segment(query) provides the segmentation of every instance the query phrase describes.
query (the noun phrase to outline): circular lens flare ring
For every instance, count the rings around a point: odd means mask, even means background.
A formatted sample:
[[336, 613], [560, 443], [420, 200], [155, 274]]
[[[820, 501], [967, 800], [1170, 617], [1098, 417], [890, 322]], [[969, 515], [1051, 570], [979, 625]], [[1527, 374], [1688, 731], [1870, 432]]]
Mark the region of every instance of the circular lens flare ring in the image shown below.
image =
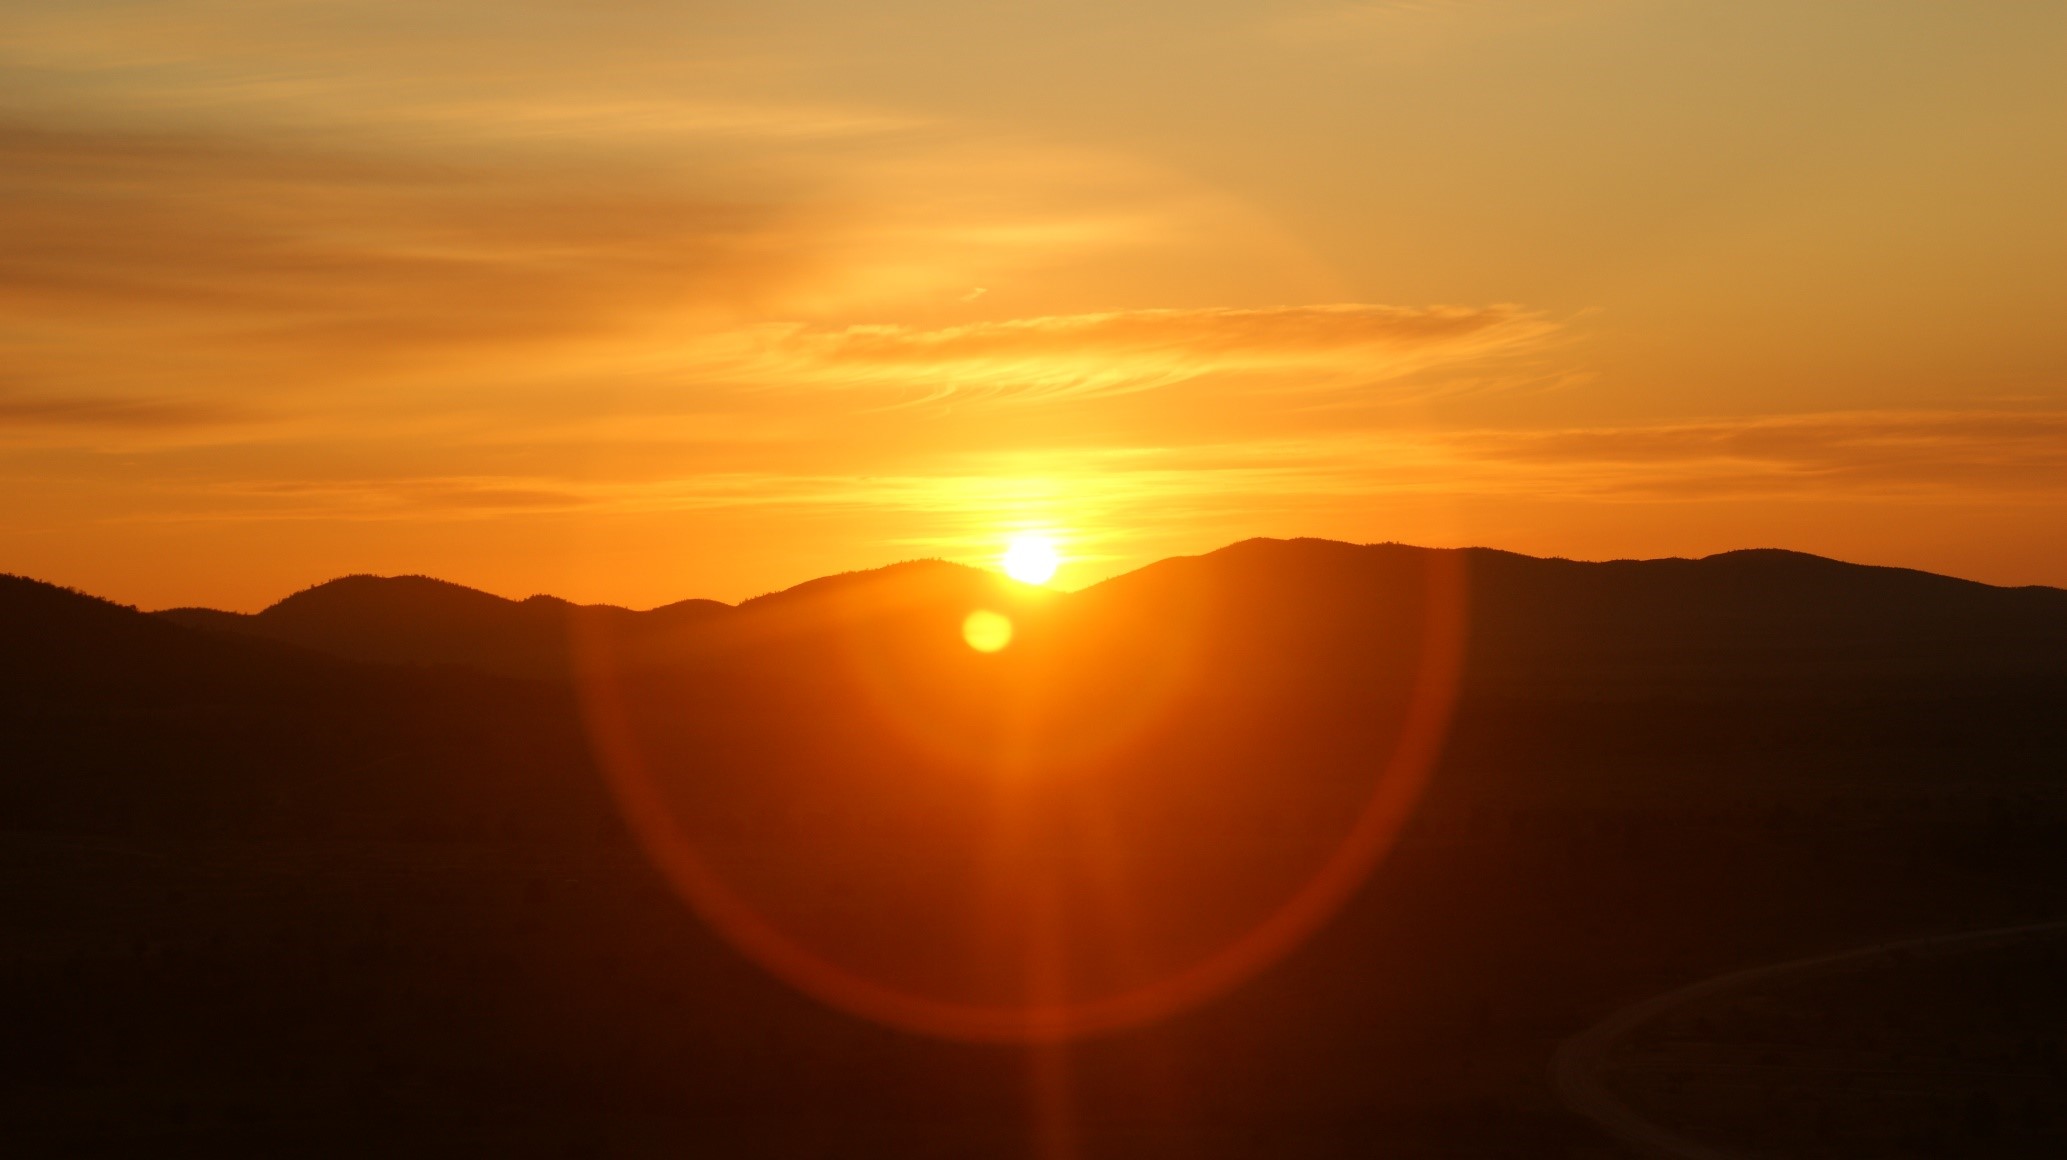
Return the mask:
[[731, 943], [781, 979], [835, 1008], [917, 1033], [970, 1041], [1055, 1042], [1152, 1022], [1219, 996], [1287, 954], [1330, 918], [1360, 886], [1391, 845], [1433, 768], [1448, 725], [1461, 673], [1466, 610], [1462, 565], [1451, 557], [1439, 553], [1430, 558], [1426, 636], [1406, 707], [1405, 727], [1350, 831], [1310, 878], [1256, 926], [1182, 969], [1131, 990], [1093, 998], [998, 1005], [960, 1002], [902, 990], [828, 960], [757, 911], [686, 841], [634, 736], [614, 667], [602, 642], [575, 633], [583, 708], [603, 769], [635, 837], [687, 903]]
[[1037, 533], [1023, 533], [1012, 537], [1001, 557], [1001, 565], [1008, 576], [1025, 584], [1044, 585], [1053, 577], [1061, 562], [1060, 554], [1054, 540], [1049, 536]]

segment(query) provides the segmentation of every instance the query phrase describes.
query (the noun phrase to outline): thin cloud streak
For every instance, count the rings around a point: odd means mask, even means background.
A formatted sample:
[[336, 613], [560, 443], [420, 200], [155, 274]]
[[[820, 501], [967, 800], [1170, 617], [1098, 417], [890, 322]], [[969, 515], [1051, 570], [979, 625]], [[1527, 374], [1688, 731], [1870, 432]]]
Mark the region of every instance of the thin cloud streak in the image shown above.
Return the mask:
[[[898, 378], [944, 393], [990, 373], [994, 391], [1172, 383], [1214, 368], [1191, 350], [1234, 364], [1301, 359], [1294, 334], [1235, 336], [1272, 322], [1288, 331], [1299, 311], [1143, 311], [928, 328], [844, 326], [824, 319], [946, 300], [965, 315], [971, 282], [1013, 281], [1026, 269], [1145, 260], [1180, 249], [1187, 231], [1241, 232], [1229, 208], [1165, 186], [1157, 176], [1093, 156], [994, 146], [985, 173], [1010, 179], [1009, 194], [957, 175], [931, 137], [877, 150], [867, 165], [845, 158], [842, 178], [813, 177], [810, 150], [772, 166], [765, 141], [753, 166], [721, 150], [659, 165], [538, 148], [438, 153], [347, 137], [136, 128], [0, 119], [0, 297], [17, 320], [6, 351], [12, 382], [33, 394], [186, 396], [317, 416], [378, 410], [381, 396], [405, 391], [412, 413], [428, 405], [423, 390], [460, 395], [498, 381], [580, 394], [598, 382], [667, 372], [681, 389]], [[1308, 321], [1307, 343], [1379, 350], [1401, 368], [1440, 348], [1518, 341], [1541, 323], [1514, 314], [1399, 310], [1387, 316]], [[1018, 362], [1001, 365], [1002, 336], [1020, 334]], [[942, 347], [924, 368], [920, 346]]]
[[426, 518], [495, 516], [543, 511], [665, 512], [735, 508], [899, 512], [987, 521], [1061, 507], [1094, 524], [1141, 505], [1235, 518], [1259, 510], [1279, 511], [1396, 494], [1525, 495], [1543, 498], [1816, 497], [1985, 499], [2056, 497], [2067, 478], [2067, 414], [1999, 412], [1861, 412], [1744, 421], [1539, 431], [1433, 430], [1317, 434], [1310, 438], [1219, 442], [1192, 446], [985, 450], [939, 455], [917, 465], [884, 462], [880, 471], [714, 470], [662, 478], [618, 479], [553, 475], [402, 476], [378, 479], [225, 481], [196, 488], [197, 505], [178, 519]]
[[173, 432], [219, 428], [248, 421], [252, 416], [235, 408], [212, 402], [160, 397], [86, 396], [24, 396], [0, 394], [0, 431], [34, 432], [49, 428], [76, 428], [113, 432]]
[[1629, 0], [1346, 0], [1272, 16], [1265, 25], [1281, 39], [1296, 44], [1399, 48], [1406, 44], [1424, 45], [1432, 38], [1463, 34], [1480, 35], [1509, 29], [1531, 29], [1578, 18]]
[[2067, 414], [2051, 411], [1862, 411], [1654, 425], [1515, 432], [1470, 432], [1457, 437], [1457, 447], [1469, 459], [1500, 464], [1543, 485], [1564, 487], [1576, 494], [1732, 495], [1837, 494], [1912, 496], [1969, 492], [2006, 496], [2057, 497], [2067, 485]]
[[[828, 458], [789, 444], [708, 444], [670, 456], [657, 433], [636, 458], [603, 447], [589, 458], [524, 445], [455, 447], [446, 455], [389, 460], [312, 445], [306, 458], [258, 447], [242, 466], [180, 452], [123, 452], [120, 478], [108, 472], [109, 455], [41, 456], [19, 484], [69, 498], [47, 512], [21, 510], [5, 522], [23, 535], [48, 535], [47, 519], [90, 520], [109, 535], [136, 541], [291, 542], [346, 554], [332, 564], [280, 560], [282, 574], [306, 580], [333, 573], [364, 543], [456, 544], [508, 553], [514, 566], [542, 546], [596, 543], [601, 560], [665, 543], [691, 555], [740, 536], [777, 535], [822, 548], [824, 562], [740, 568], [715, 581], [678, 570], [616, 574], [584, 597], [662, 601], [688, 595], [736, 596], [816, 575], [841, 558], [868, 564], [931, 555], [987, 566], [1010, 529], [1036, 529], [1060, 539], [1069, 560], [1062, 583], [1073, 588], [1165, 555], [1195, 552], [1261, 532], [1442, 544], [1489, 543], [1539, 552], [1656, 553], [1658, 545], [1607, 537], [1572, 546], [1556, 528], [1601, 512], [1653, 524], [1676, 552], [1766, 542], [1772, 511], [1843, 509], [1863, 525], [1889, 529], [1957, 513], [2057, 520], [2067, 471], [2067, 414], [2052, 411], [1833, 412], [1773, 419], [1534, 430], [1317, 426], [1304, 435], [1252, 436], [1232, 414], [1214, 439], [1187, 443], [1032, 444], [1005, 430], [993, 441], [964, 447], [876, 448], [872, 458], [845, 444]], [[1740, 529], [1721, 541], [1698, 530], [1720, 522]], [[2020, 574], [1998, 564], [1983, 571], [2008, 582]]]
[[1035, 399], [1093, 396], [1156, 389], [1212, 375], [1249, 375], [1278, 384], [1296, 375], [1306, 387], [1391, 380], [1435, 367], [1503, 356], [1540, 340], [1557, 328], [1538, 315], [1514, 306], [1411, 308], [1363, 303], [1263, 308], [1150, 309], [992, 321], [932, 329], [885, 325], [780, 330], [764, 345], [768, 379], [854, 385], [891, 383], [918, 392], [922, 401], [954, 396]]
[[719, 200], [649, 174], [589, 174], [556, 178], [546, 166], [528, 170], [297, 147], [259, 140], [17, 125], [0, 126], [0, 169], [9, 197], [0, 225], [0, 295], [52, 352], [27, 370], [62, 380], [67, 368], [103, 374], [96, 345], [115, 335], [151, 338], [161, 358], [122, 360], [130, 379], [178, 375], [236, 382], [278, 374], [292, 360], [304, 382], [327, 378], [344, 366], [393, 365], [423, 352], [524, 344], [605, 330], [687, 298], [707, 301], [740, 294], [780, 273], [801, 237], [780, 206]]

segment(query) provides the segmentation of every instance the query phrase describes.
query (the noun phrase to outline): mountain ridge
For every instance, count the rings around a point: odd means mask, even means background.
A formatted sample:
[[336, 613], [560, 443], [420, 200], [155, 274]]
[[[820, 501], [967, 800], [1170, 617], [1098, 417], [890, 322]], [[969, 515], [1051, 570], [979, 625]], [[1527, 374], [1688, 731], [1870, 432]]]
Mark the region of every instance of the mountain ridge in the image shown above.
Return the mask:
[[462, 666], [507, 676], [564, 681], [574, 671], [570, 641], [577, 632], [603, 631], [618, 639], [686, 640], [717, 624], [880, 614], [876, 605], [1045, 601], [1065, 605], [1110, 601], [1163, 584], [1206, 585], [1232, 600], [1310, 602], [1316, 584], [1348, 602], [1382, 573], [1422, 567], [1440, 555], [1459, 561], [1467, 589], [1477, 660], [1483, 667], [1537, 669], [1555, 658], [1624, 657], [1700, 643], [1703, 663], [1749, 650], [1854, 648], [1861, 667], [1914, 665], [1918, 649], [1964, 647], [1978, 666], [1990, 655], [2014, 668], [2048, 668], [2046, 647], [2067, 645], [2067, 590], [2040, 586], [2006, 587], [1911, 569], [1857, 564], [1783, 549], [1740, 549], [1699, 558], [1581, 561], [1484, 548], [1432, 549], [1403, 544], [1258, 537], [1195, 556], [1170, 557], [1068, 594], [1024, 586], [984, 570], [941, 560], [918, 560], [821, 577], [737, 603], [689, 599], [641, 611], [609, 605], [580, 605], [549, 594], [514, 600], [426, 576], [348, 576], [300, 590], [254, 615], [182, 607], [150, 614], [189, 628], [259, 637], [363, 661]]
[[[1472, 1155], [1579, 1155], [1543, 1116], [1547, 1044], [1669, 979], [1939, 929], [2057, 918], [2067, 806], [2067, 597], [1775, 554], [1615, 564], [1319, 541], [1257, 541], [1155, 564], [1065, 597], [945, 564], [875, 570], [741, 607], [689, 605], [672, 630], [605, 636], [609, 678], [590, 686], [491, 676], [467, 649], [508, 645], [402, 619], [390, 639], [434, 655], [384, 665], [173, 620], [28, 579], [0, 579], [0, 851], [10, 859], [10, 1029], [47, 1141], [126, 1131], [104, 1153], [154, 1153], [171, 1140], [220, 1155], [417, 1153], [358, 1143], [371, 1117], [442, 1155], [511, 1151], [483, 1134], [518, 1102], [569, 1128], [536, 1154], [563, 1155], [626, 1106], [685, 1108], [670, 1154], [787, 1155], [824, 1149], [818, 1138], [743, 1152], [734, 1146], [804, 1098], [857, 1109], [851, 1125], [937, 1121], [940, 1090], [998, 1098], [976, 1125], [1004, 1124], [1025, 1095], [1023, 1057], [875, 1032], [778, 987], [671, 878], [649, 826], [661, 818], [754, 907], [857, 969], [958, 1001], [1011, 1000], [1026, 972], [966, 915], [990, 912], [1010, 931], [1048, 894], [998, 892], [1015, 866], [1069, 892], [1075, 932], [1134, 931], [1152, 959], [1088, 949], [1070, 968], [1087, 996], [1195, 960], [1294, 890], [1393, 766], [1438, 570], [1469, 582], [1470, 640], [1454, 708], [1392, 844], [1324, 926], [1279, 962], [1174, 1022], [1070, 1048], [1109, 1076], [1131, 1075], [1140, 1043], [1167, 1046], [1213, 1105], [1239, 1109], [1240, 1150], [1323, 1108], [1340, 1109], [1340, 1154], [1453, 1155], [1464, 1119]], [[634, 630], [656, 614], [456, 594], [487, 623]], [[1002, 653], [974, 654], [958, 635], [967, 600], [1006, 600], [1020, 631]], [[955, 1140], [902, 1138], [856, 1155], [1004, 1154], [1020, 1142], [960, 1129]], [[439, 585], [360, 581], [326, 596], [398, 590], [404, 612], [456, 596]], [[1087, 1123], [1134, 1123], [1149, 1096], [1123, 1088]], [[412, 1104], [372, 1104], [401, 1061]], [[1130, 885], [1124, 927], [1110, 926], [1113, 881]], [[1372, 1092], [1408, 1093], [1373, 1129]], [[47, 1089], [92, 1114], [39, 1110]], [[1426, 1148], [1396, 1148], [1415, 1114]]]

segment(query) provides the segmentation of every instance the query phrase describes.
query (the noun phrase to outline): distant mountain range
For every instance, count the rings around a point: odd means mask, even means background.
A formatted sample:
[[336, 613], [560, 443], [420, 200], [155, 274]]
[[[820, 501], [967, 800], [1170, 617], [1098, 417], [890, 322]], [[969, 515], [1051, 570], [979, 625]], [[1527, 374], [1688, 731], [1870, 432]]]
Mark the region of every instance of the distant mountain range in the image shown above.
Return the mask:
[[200, 608], [174, 608], [154, 615], [185, 627], [268, 639], [358, 660], [389, 663], [462, 665], [504, 675], [559, 679], [568, 675], [568, 638], [575, 623], [592, 620], [636, 622], [642, 632], [665, 633], [696, 625], [731, 609], [715, 600], [688, 600], [641, 613], [611, 606], [579, 605], [543, 594], [518, 602], [429, 577], [352, 575], [295, 593], [255, 615]]
[[[1042, 656], [1050, 684], [1130, 697], [1125, 682], [1168, 682], [1171, 665], [1186, 666], [1187, 692], [1167, 710], [1181, 717], [1234, 694], [1323, 704], [1404, 687], [1436, 587], [1454, 584], [1465, 612], [1458, 700], [1429, 808], [1612, 785], [1616, 794], [1730, 792], [1798, 765], [1879, 772], [1963, 768], [2042, 769], [2067, 739], [2067, 590], [2001, 588], [1908, 570], [1859, 566], [1786, 551], [1738, 551], [1701, 559], [1585, 563], [1488, 551], [1254, 539], [1202, 556], [1167, 560], [1069, 595], [1025, 586], [984, 571], [928, 560], [816, 580], [734, 606], [694, 599], [642, 612], [536, 596], [519, 602], [423, 577], [347, 577], [300, 592], [255, 615], [186, 608], [147, 614], [19, 577], [0, 578], [0, 689], [16, 755], [42, 751], [63, 767], [107, 749], [96, 776], [137, 783], [95, 799], [90, 778], [19, 776], [3, 788], [32, 816], [36, 799], [149, 817], [148, 801], [200, 793], [238, 767], [300, 770], [236, 792], [240, 807], [193, 805], [216, 821], [316, 790], [319, 769], [399, 744], [449, 772], [330, 787], [337, 794], [384, 792], [358, 812], [367, 819], [443, 794], [448, 822], [480, 790], [440, 784], [502, 778], [483, 753], [599, 805], [567, 685], [582, 652], [617, 671], [649, 670], [699, 684], [671, 714], [685, 721], [722, 716], [843, 720], [882, 697], [886, 679], [918, 681], [916, 696], [960, 696]], [[958, 640], [960, 620], [975, 607], [1003, 609], [1022, 623], [1000, 665], [979, 665]], [[207, 768], [197, 784], [146, 773], [168, 761]], [[1701, 773], [1715, 763], [1754, 763], [1756, 777]], [[856, 753], [901, 751], [902, 742], [858, 737]], [[552, 829], [551, 810], [523, 824]], [[731, 739], [734, 753], [768, 742]]]
[[[1282, 941], [1174, 1021], [1068, 1049], [1082, 1155], [1287, 1155], [1584, 1155], [1600, 1141], [1555, 1110], [1543, 1082], [1554, 1044], [1628, 1001], [1730, 968], [1937, 931], [2056, 918], [2067, 877], [2067, 590], [2011, 589], [1777, 551], [1591, 564], [1490, 551], [1256, 539], [1060, 594], [936, 560], [826, 578], [735, 605], [692, 600], [647, 611], [502, 598], [422, 577], [345, 577], [248, 616], [196, 608], [147, 613], [20, 577], [0, 577], [0, 1004], [12, 1048], [0, 1069], [0, 1134], [25, 1155], [1007, 1155], [1028, 1151], [1026, 1057], [871, 1029], [776, 986], [751, 961], [836, 1004], [841, 990], [768, 949], [770, 929], [899, 994], [1010, 1015], [1032, 995], [1096, 1001], [1153, 987], [1275, 922], [1289, 897], [1318, 898]], [[1012, 618], [1013, 643], [987, 656], [962, 643], [962, 619], [980, 607]], [[1155, 1119], [1177, 1075], [1192, 1135]]]
[[[1466, 589], [1475, 677], [1503, 682], [1551, 679], [1601, 688], [1629, 685], [1654, 690], [1658, 681], [1769, 683], [2067, 671], [2067, 590], [2043, 587], [2001, 588], [1912, 570], [1856, 565], [1783, 550], [1743, 550], [1708, 557], [1595, 563], [1535, 558], [1489, 549], [1439, 550], [1307, 540], [1251, 540], [1202, 557], [1168, 561], [1096, 585], [1082, 599], [1123, 602], [1177, 574], [1234, 604], [1280, 601], [1322, 619], [1334, 609], [1385, 596], [1384, 584], [1438, 556], [1454, 558]], [[694, 598], [643, 612], [535, 595], [520, 602], [422, 576], [340, 578], [299, 592], [254, 615], [181, 607], [152, 614], [184, 627], [256, 637], [362, 661], [465, 666], [496, 674], [558, 680], [570, 674], [570, 641], [581, 631], [605, 631], [615, 638], [673, 643], [747, 618], [826, 616], [844, 600], [935, 600], [951, 605], [1018, 588], [976, 569], [930, 560], [820, 579], [733, 606]]]

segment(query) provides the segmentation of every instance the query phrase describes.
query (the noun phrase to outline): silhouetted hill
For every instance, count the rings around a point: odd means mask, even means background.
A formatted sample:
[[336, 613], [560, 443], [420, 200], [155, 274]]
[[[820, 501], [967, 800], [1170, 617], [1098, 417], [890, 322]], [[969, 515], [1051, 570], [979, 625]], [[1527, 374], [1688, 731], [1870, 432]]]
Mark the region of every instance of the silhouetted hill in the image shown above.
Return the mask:
[[[1819, 684], [2067, 673], [2067, 590], [2038, 587], [2006, 589], [1910, 570], [1858, 565], [1779, 550], [1744, 550], [1704, 558], [1588, 563], [1468, 548], [1457, 552], [1471, 619], [1471, 678], [1479, 686], [1533, 687], [1545, 681], [1601, 695], [1655, 694], [1668, 685], [1691, 692], [1811, 690]], [[1002, 592], [1032, 593], [985, 572], [939, 561], [920, 561], [815, 580], [730, 606], [692, 599], [644, 612], [535, 596], [519, 602], [423, 577], [347, 577], [304, 590], [253, 616], [187, 608], [155, 614], [186, 626], [257, 636], [367, 661], [464, 665], [507, 675], [563, 679], [570, 673], [569, 638], [579, 631], [601, 631], [620, 643], [643, 639], [661, 652], [750, 611], [761, 624], [849, 618], [896, 605], [955, 604]], [[1163, 562], [1061, 599], [1087, 602], [1223, 599], [1258, 617], [1301, 616], [1323, 625], [1335, 610], [1384, 597], [1385, 585], [1425, 567], [1429, 548], [1258, 539], [1202, 556]]]
[[[2067, 674], [2067, 590], [2038, 587], [2006, 589], [1912, 570], [1856, 565], [1783, 550], [1746, 550], [1702, 558], [1581, 562], [1473, 548], [1448, 553], [1458, 558], [1471, 620], [1471, 670], [1474, 683], [1599, 692], [1773, 690], [1776, 682], [1800, 693], [1816, 683], [1982, 674]], [[1163, 572], [1180, 572], [1247, 600], [1260, 611], [1273, 602], [1324, 622], [1337, 607], [1384, 596], [1386, 577], [1417, 569], [1431, 550], [1392, 544], [1359, 546], [1319, 540], [1251, 540], [1199, 558], [1166, 561], [1099, 586], [1122, 591], [1151, 586]]]
[[1788, 551], [1739, 551], [1699, 559], [1581, 563], [1478, 550], [1470, 553], [1477, 659], [1486, 679], [1528, 684], [1560, 669], [1565, 680], [1596, 683], [1603, 689], [1656, 691], [1657, 683], [1772, 691], [1776, 684], [1798, 692], [1837, 691], [1864, 681], [2067, 673], [2067, 591], [2048, 588], [2004, 589], [1910, 570], [1854, 565]]
[[465, 665], [496, 674], [543, 679], [565, 679], [569, 672], [569, 638], [581, 624], [637, 623], [640, 632], [657, 636], [676, 633], [730, 609], [716, 601], [685, 600], [642, 613], [611, 606], [581, 606], [550, 596], [534, 596], [519, 602], [423, 576], [383, 577], [360, 575], [341, 578], [299, 592], [258, 613], [246, 615], [196, 608], [167, 609], [157, 616], [190, 627], [238, 633], [299, 645], [358, 660], [392, 663]]
[[883, 601], [902, 603], [945, 596], [950, 598], [979, 590], [996, 577], [975, 568], [936, 559], [926, 559], [902, 562], [878, 568], [852, 571], [810, 580], [791, 587], [755, 596], [741, 603], [741, 609], [856, 608]]
[[[0, 1065], [0, 1133], [23, 1155], [1031, 1155], [1064, 1104], [1076, 1156], [1199, 1158], [1599, 1154], [1600, 1140], [1554, 1105], [1543, 1079], [1553, 1045], [1624, 1003], [1738, 966], [1932, 931], [2056, 917], [2067, 881], [2067, 596], [1774, 552], [1596, 564], [1470, 551], [1258, 539], [1060, 595], [937, 561], [831, 577], [730, 607], [697, 601], [646, 612], [503, 599], [421, 578], [338, 580], [248, 617], [190, 609], [152, 616], [16, 577], [0, 581], [0, 989], [11, 1049]], [[1273, 922], [1285, 898], [1338, 883], [1284, 960], [1173, 1019], [1037, 1055], [893, 1032], [800, 999], [754, 963], [812, 980], [739, 931], [741, 912], [877, 983], [993, 1013], [1036, 998], [1122, 996]], [[966, 648], [960, 625], [974, 607], [1010, 615], [1015, 639], [995, 655]], [[1441, 680], [1451, 597], [1465, 613], [1457, 686]], [[1368, 831], [1369, 880], [1329, 869]], [[1442, 725], [1433, 765], [1400, 758]]]
[[9, 758], [8, 776], [0, 781], [0, 812], [13, 827], [199, 833], [359, 832], [365, 834], [468, 833], [495, 827], [536, 834], [597, 831], [609, 809], [587, 768], [573, 709], [564, 695], [464, 671], [438, 673], [363, 664], [268, 639], [194, 629], [103, 600], [24, 578], [0, 575], [0, 730]]

